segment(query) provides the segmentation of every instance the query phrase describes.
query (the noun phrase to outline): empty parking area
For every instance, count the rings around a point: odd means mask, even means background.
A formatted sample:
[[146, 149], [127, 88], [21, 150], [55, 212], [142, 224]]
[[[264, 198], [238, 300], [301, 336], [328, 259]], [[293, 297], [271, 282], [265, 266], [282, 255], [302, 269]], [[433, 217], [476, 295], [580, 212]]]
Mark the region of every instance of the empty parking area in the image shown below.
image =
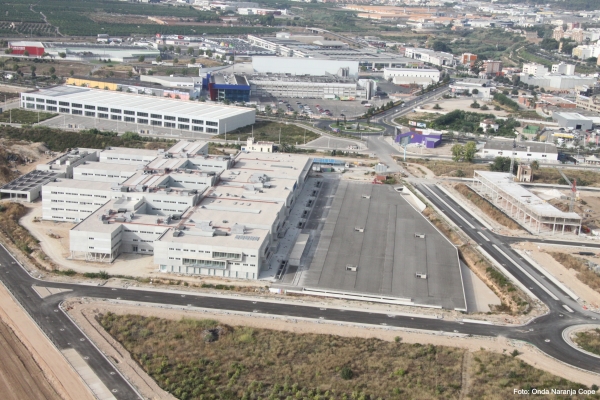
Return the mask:
[[398, 298], [418, 305], [440, 307], [447, 309], [465, 309], [465, 300], [457, 250], [439, 231], [404, 199], [406, 195], [395, 190], [392, 186], [354, 183], [341, 181], [336, 191], [308, 271], [304, 272], [301, 284], [306, 289], [323, 289], [351, 294], [361, 294]]

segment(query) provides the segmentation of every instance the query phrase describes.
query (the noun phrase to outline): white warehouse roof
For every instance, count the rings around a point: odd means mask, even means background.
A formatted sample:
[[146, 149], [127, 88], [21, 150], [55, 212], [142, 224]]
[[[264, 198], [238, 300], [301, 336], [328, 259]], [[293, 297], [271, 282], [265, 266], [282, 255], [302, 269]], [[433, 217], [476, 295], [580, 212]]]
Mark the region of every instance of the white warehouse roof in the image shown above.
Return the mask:
[[217, 119], [233, 117], [245, 114], [254, 114], [255, 110], [247, 108], [232, 106], [215, 105], [207, 103], [195, 102], [142, 95], [69, 86], [58, 86], [50, 89], [44, 89], [28, 94], [33, 96], [38, 95], [54, 97], [58, 100], [62, 97], [68, 98], [68, 101], [92, 104], [105, 104], [115, 108], [124, 108], [143, 109], [148, 112], [155, 112], [161, 114], [174, 113], [178, 115], [186, 115], [196, 118], [202, 118]]

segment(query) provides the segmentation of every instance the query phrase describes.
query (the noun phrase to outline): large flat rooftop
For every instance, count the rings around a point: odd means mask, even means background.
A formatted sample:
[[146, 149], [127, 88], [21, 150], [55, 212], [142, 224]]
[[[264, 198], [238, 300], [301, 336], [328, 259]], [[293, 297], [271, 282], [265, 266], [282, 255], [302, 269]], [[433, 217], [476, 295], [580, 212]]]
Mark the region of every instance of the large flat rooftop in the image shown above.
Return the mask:
[[76, 102], [86, 104], [103, 104], [108, 105], [113, 108], [130, 109], [142, 109], [149, 112], [155, 112], [162, 115], [172, 113], [178, 115], [185, 115], [195, 119], [215, 119], [233, 117], [244, 114], [250, 113], [254, 114], [255, 110], [250, 108], [230, 106], [217, 105], [206, 103], [164, 98], [153, 96], [148, 96], [126, 93], [69, 86], [59, 86], [49, 89], [43, 89], [31, 94], [53, 97], [59, 100], [65, 99], [72, 102]]
[[[403, 194], [398, 192], [391, 186], [353, 183], [342, 181], [337, 189], [309, 269], [304, 274], [302, 286], [307, 289], [319, 289], [354, 294], [378, 295], [403, 299], [422, 306], [442, 307], [448, 309], [465, 309], [466, 305], [457, 250], [436, 228], [408, 203]], [[418, 278], [417, 273], [426, 274], [426, 279]], [[317, 203], [325, 201], [322, 194]], [[357, 267], [354, 272], [351, 267]]]

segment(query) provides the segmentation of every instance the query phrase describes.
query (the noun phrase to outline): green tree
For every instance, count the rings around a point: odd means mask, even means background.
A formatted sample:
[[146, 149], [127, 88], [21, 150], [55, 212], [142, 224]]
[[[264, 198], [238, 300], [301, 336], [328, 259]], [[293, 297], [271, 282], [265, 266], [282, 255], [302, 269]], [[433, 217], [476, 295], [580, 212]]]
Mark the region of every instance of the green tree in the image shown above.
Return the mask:
[[[500, 156], [495, 158], [492, 164], [490, 164], [490, 169], [491, 171], [500, 172], [507, 172], [510, 170], [511, 158], [509, 157], [502, 157]], [[516, 164], [515, 162], [515, 168], [517, 165]]]
[[530, 165], [533, 171], [534, 170], [539, 170], [540, 166], [538, 161], [537, 160], [533, 160], [535, 161], [532, 161]]
[[557, 50], [559, 47], [559, 42], [552, 38], [544, 38], [539, 45], [542, 49], [549, 51], [553, 50]]
[[159, 56], [157, 56], [155, 60], [157, 61], [155, 62], [161, 62], [162, 60], [162, 58], [159, 54]]
[[437, 40], [433, 42], [433, 46], [432, 47], [434, 51], [447, 52], [449, 53], [452, 52], [451, 48], [444, 42], [440, 40]]
[[458, 162], [462, 161], [464, 157], [465, 150], [464, 146], [459, 144], [454, 144], [451, 149], [452, 157], [453, 161]]
[[265, 112], [267, 115], [271, 115], [272, 113], [272, 107], [270, 105], [266, 105], [265, 108]]
[[179, 60], [178, 58], [174, 58], [173, 61], [174, 64], [176, 64], [180, 61]]
[[194, 53], [194, 49], [191, 47], [190, 46], [187, 50], [187, 54], [189, 55], [193, 55]]
[[175, 48], [175, 53], [179, 54], [181, 53], [181, 49], [179, 46]]
[[56, 70], [54, 67], [50, 67], [49, 72], [51, 75], [54, 74], [55, 74]]
[[191, 58], [190, 61], [191, 64], [195, 64], [197, 60], [195, 59], [197, 58]]
[[139, 56], [138, 61], [139, 62], [144, 62], [145, 60], [145, 56], [141, 55], [143, 56]]
[[438, 110], [442, 109], [442, 108], [437, 102], [433, 107], [433, 109]]
[[477, 151], [476, 143], [473, 141], [468, 141], [464, 147], [463, 152], [463, 157], [464, 161], [469, 162], [473, 162], [475, 155]]
[[72, 78], [74, 75], [74, 70], [70, 70], [69, 73], [69, 74]]
[[30, 54], [26, 49], [23, 54], [25, 57], [29, 57]]
[[66, 58], [66, 53], [64, 52], [59, 52], [58, 54], [60, 58]]

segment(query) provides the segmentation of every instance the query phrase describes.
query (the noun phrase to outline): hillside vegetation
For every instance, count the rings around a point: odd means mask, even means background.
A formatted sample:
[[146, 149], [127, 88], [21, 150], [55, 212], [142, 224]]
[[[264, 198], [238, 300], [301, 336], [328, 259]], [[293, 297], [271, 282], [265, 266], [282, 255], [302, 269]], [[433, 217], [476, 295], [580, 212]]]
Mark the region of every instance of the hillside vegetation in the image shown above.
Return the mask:
[[170, 140], [149, 138], [133, 133], [126, 133], [122, 136], [118, 136], [113, 132], [105, 132], [94, 129], [77, 132], [66, 131], [39, 126], [33, 127], [18, 128], [7, 126], [0, 126], [0, 138], [24, 140], [32, 142], [42, 142], [50, 151], [63, 152], [70, 148], [90, 148], [103, 149], [107, 146], [152, 149], [167, 148], [173, 145], [176, 141]]
[[[391, 342], [375, 339], [313, 334], [298, 334], [282, 331], [228, 326], [213, 320], [182, 319], [178, 321], [132, 315], [119, 315], [108, 313], [97, 317], [102, 326], [130, 352], [132, 356], [161, 387], [180, 399], [287, 399], [357, 399], [460, 399], [464, 381], [470, 381], [469, 391], [464, 398], [481, 399], [501, 399], [512, 396], [514, 387], [535, 387], [539, 389], [556, 387], [577, 389], [583, 386], [556, 377], [528, 365], [514, 357], [481, 351], [470, 353], [463, 349], [440, 346], [401, 343], [401, 338]], [[473, 358], [465, 369], [463, 362], [465, 357]]]

